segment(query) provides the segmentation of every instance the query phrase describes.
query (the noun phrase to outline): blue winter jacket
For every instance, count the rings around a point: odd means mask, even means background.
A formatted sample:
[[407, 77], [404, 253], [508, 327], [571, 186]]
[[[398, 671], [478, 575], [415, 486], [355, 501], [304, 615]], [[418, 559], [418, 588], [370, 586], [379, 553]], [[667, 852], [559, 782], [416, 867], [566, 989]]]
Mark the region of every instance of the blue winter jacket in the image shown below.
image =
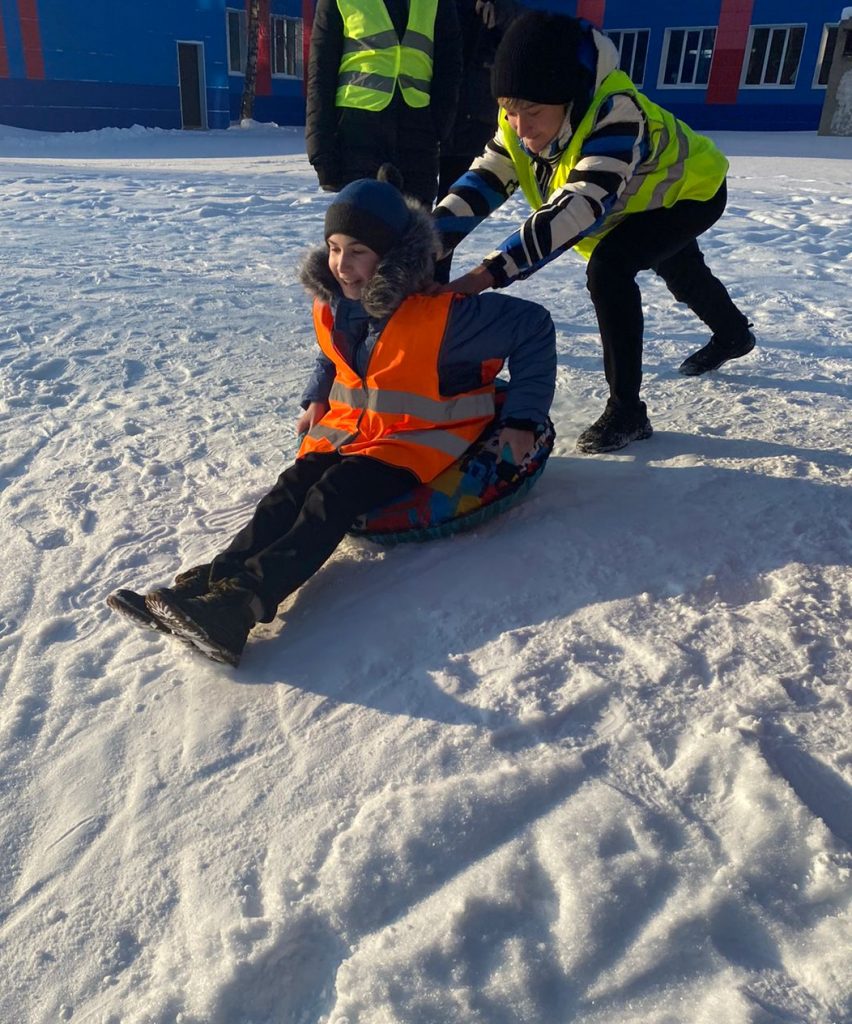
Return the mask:
[[[499, 420], [506, 425], [528, 430], [545, 422], [554, 395], [556, 366], [555, 329], [549, 313], [537, 303], [498, 293], [458, 297], [452, 306], [439, 360], [440, 393], [449, 396], [480, 387], [485, 376], [483, 364], [506, 360], [510, 378]], [[330, 302], [334, 315], [335, 342], [351, 367], [361, 376], [365, 375], [369, 356], [389, 316], [379, 319], [370, 316], [358, 301], [336, 296]], [[320, 354], [302, 398], [302, 406], [327, 400], [334, 377], [334, 365]]]

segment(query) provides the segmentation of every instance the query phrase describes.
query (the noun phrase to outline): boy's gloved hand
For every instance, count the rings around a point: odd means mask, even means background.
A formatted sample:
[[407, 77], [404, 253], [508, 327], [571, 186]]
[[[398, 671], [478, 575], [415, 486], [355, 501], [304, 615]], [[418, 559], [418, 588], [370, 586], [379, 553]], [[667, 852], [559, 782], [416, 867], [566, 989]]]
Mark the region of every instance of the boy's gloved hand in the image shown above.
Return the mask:
[[503, 461], [510, 462], [517, 466], [521, 466], [525, 458], [532, 450], [535, 444], [535, 435], [533, 431], [506, 426], [501, 429], [498, 438], [500, 456]]
[[329, 404], [326, 402], [311, 402], [298, 419], [296, 425], [297, 436], [300, 438], [325, 416], [329, 409]]

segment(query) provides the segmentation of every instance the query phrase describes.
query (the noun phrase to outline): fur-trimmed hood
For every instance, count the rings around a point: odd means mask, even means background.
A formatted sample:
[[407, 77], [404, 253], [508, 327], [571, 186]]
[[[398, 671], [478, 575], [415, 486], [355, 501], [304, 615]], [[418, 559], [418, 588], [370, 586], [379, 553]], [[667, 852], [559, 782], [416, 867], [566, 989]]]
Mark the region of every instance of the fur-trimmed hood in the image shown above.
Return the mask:
[[[389, 250], [378, 264], [375, 273], [363, 290], [361, 304], [367, 313], [375, 319], [383, 319], [392, 314], [409, 295], [422, 291], [433, 281], [435, 261], [442, 249], [440, 238], [431, 214], [416, 200], [406, 197], [406, 203], [411, 213], [411, 222], [399, 243]], [[326, 303], [333, 303], [342, 293], [328, 266], [328, 253], [326, 247], [318, 247], [309, 252], [300, 269], [300, 280], [310, 295]]]

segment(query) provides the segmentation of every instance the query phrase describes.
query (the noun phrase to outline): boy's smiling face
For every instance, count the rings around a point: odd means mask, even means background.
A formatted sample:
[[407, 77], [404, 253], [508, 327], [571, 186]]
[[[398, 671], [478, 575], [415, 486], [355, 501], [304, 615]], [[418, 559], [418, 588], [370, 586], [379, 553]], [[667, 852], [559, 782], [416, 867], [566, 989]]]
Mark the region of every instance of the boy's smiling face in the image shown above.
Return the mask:
[[332, 234], [327, 239], [329, 268], [345, 297], [351, 299], [360, 299], [364, 287], [373, 275], [380, 258], [378, 254], [356, 238], [343, 234]]

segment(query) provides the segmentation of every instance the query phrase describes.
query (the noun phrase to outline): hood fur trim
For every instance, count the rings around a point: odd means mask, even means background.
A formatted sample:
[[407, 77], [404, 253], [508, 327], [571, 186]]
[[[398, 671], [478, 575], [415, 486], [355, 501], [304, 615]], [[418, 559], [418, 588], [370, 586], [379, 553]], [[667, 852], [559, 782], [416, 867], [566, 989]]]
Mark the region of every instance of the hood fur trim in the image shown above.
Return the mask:
[[[435, 260], [441, 251], [441, 242], [431, 214], [416, 200], [406, 197], [406, 202], [412, 214], [411, 223], [400, 241], [379, 261], [375, 273], [363, 290], [361, 304], [370, 316], [382, 320], [393, 313], [408, 296], [424, 290], [433, 281]], [[323, 247], [311, 250], [300, 267], [299, 279], [310, 295], [326, 303], [331, 303], [342, 294], [328, 266], [328, 250]]]

